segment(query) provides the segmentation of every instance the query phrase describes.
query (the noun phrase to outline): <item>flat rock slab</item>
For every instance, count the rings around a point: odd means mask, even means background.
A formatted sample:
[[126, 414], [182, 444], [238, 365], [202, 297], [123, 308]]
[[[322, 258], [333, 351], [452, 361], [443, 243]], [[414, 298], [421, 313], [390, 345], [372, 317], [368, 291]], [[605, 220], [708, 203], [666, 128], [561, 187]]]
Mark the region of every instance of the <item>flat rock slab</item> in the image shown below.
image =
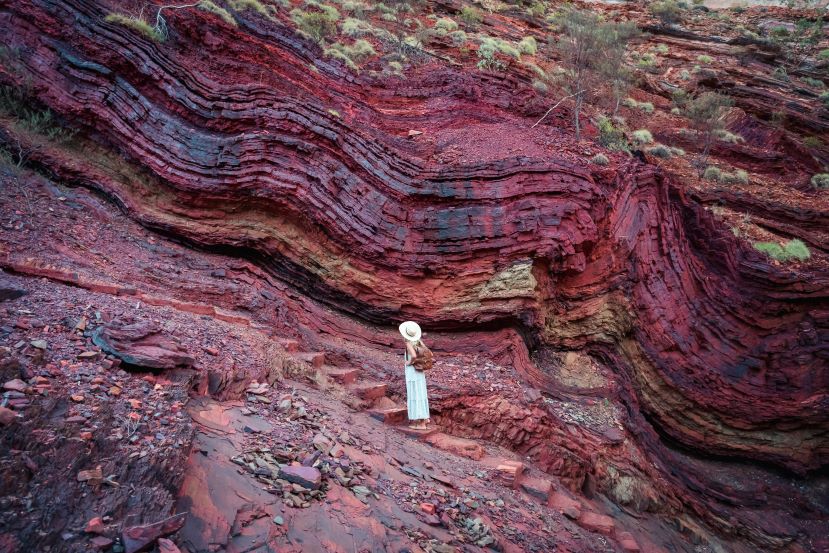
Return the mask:
[[425, 437], [424, 441], [432, 446], [454, 454], [475, 460], [479, 460], [483, 458], [485, 454], [485, 450], [479, 443], [472, 440], [451, 436], [447, 434], [438, 432]]
[[172, 369], [178, 367], [188, 368], [193, 366], [195, 359], [184, 350], [176, 339], [163, 333], [159, 324], [148, 320], [137, 320], [125, 317], [108, 323], [97, 328], [92, 335], [93, 343], [107, 353], [115, 356], [128, 365], [152, 369]]
[[314, 490], [319, 489], [321, 482], [321, 474], [319, 470], [313, 467], [299, 466], [288, 466], [280, 468], [279, 477], [292, 483], [297, 484], [307, 489]]
[[185, 521], [186, 513], [181, 513], [153, 524], [131, 527], [124, 530], [122, 537], [126, 553], [137, 553], [145, 550], [149, 548], [160, 538], [178, 531], [183, 525]]

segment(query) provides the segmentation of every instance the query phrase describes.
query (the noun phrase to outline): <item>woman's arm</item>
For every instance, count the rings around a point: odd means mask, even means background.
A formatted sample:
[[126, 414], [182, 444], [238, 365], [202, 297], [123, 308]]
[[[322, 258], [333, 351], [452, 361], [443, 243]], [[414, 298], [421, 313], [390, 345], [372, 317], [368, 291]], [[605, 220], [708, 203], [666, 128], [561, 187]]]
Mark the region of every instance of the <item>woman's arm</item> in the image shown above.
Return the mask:
[[411, 365], [411, 363], [417, 356], [416, 352], [413, 345], [412, 346], [411, 342], [406, 341], [406, 350], [409, 358], [409, 362]]

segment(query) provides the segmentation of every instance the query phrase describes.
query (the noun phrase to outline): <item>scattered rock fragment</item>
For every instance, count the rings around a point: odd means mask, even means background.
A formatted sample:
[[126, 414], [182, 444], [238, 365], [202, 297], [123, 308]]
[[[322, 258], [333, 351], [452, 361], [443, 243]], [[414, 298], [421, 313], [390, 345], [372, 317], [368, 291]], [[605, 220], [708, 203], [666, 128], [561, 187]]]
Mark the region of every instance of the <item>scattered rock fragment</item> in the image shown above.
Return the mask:
[[584, 511], [578, 520], [579, 525], [580, 525], [588, 530], [600, 533], [607, 536], [612, 536], [614, 530], [615, 524], [612, 518], [607, 516], [587, 511]]
[[26, 383], [19, 379], [14, 379], [4, 383], [3, 388], [6, 390], [19, 392], [24, 393], [28, 387]]
[[637, 542], [629, 532], [622, 532], [618, 535], [619, 543], [623, 550], [627, 553], [640, 553], [640, 548]]
[[155, 523], [147, 525], [130, 527], [124, 530], [122, 534], [122, 538], [125, 549], [125, 553], [136, 553], [143, 550], [160, 538], [178, 531], [183, 525], [186, 517], [186, 513], [181, 513]]
[[436, 508], [434, 504], [426, 502], [422, 502], [421, 504], [420, 502], [420, 508], [423, 513], [430, 515], [434, 515], [436, 511]]
[[99, 484], [103, 479], [103, 475], [101, 466], [99, 466], [94, 469], [80, 471], [77, 476], [77, 480], [80, 482], [88, 482], [91, 484]]
[[12, 410], [5, 407], [0, 407], [0, 422], [3, 426], [7, 426], [16, 420], [17, 414]]
[[171, 540], [164, 538], [160, 538], [158, 541], [159, 553], [181, 553], [181, 551]]
[[297, 466], [288, 466], [280, 468], [279, 477], [292, 483], [298, 484], [309, 490], [318, 490], [321, 484], [321, 474], [319, 470], [313, 467]]
[[106, 527], [101, 517], [94, 517], [88, 521], [84, 529], [84, 531], [88, 533], [101, 534], [105, 533]]
[[107, 549], [113, 545], [113, 540], [104, 536], [97, 536], [89, 540], [90, 544], [94, 546], [95, 548], [103, 550]]

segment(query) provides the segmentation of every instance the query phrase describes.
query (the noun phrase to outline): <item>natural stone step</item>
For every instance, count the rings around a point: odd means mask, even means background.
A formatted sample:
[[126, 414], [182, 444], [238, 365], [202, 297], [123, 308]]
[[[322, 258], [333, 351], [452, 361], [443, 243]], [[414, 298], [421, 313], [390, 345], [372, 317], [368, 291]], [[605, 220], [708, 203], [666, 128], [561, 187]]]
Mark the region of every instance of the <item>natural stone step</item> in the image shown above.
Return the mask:
[[422, 440], [426, 440], [430, 436], [439, 432], [441, 430], [436, 426], [432, 425], [427, 429], [423, 430], [419, 429], [414, 429], [404, 425], [394, 427], [397, 429], [397, 430], [410, 437], [415, 439]]
[[350, 389], [361, 399], [368, 401], [374, 400], [382, 397], [386, 395], [388, 385], [384, 383], [375, 383], [362, 383], [351, 387]]
[[531, 496], [539, 500], [545, 504], [548, 502], [549, 496], [552, 490], [552, 482], [546, 479], [531, 477], [528, 476], [521, 479], [520, 485], [521, 489]]
[[552, 491], [549, 496], [547, 504], [550, 507], [557, 510], [569, 518], [575, 520], [581, 517], [582, 505], [579, 501], [569, 497], [563, 493]]
[[298, 341], [293, 339], [285, 338], [277, 338], [272, 339], [279, 345], [287, 352], [294, 353], [299, 352], [300, 346]]
[[522, 478], [522, 474], [524, 470], [524, 464], [518, 461], [504, 460], [496, 467], [496, 474], [503, 484], [513, 489], [519, 489]]
[[307, 363], [313, 366], [314, 368], [319, 369], [323, 367], [325, 359], [325, 354], [322, 352], [303, 352], [299, 353], [294, 353], [293, 356], [297, 359]]
[[369, 411], [370, 416], [387, 424], [392, 425], [397, 425], [406, 423], [408, 419], [408, 412], [406, 407], [396, 407], [395, 408], [385, 409], [375, 409]]
[[352, 368], [348, 369], [344, 369], [328, 366], [324, 366], [323, 369], [326, 375], [336, 382], [342, 385], [346, 385], [354, 383], [357, 379], [360, 373], [359, 369]]

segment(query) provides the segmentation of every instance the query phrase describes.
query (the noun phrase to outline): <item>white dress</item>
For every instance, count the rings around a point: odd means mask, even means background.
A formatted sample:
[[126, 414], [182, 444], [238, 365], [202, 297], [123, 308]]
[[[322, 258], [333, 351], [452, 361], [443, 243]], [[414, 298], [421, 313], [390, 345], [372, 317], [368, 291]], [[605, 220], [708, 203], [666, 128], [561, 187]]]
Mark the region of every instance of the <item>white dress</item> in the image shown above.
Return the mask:
[[409, 420], [424, 420], [430, 418], [425, 372], [419, 371], [408, 363], [409, 359], [408, 354], [404, 353], [406, 387], [407, 391], [407, 407]]

